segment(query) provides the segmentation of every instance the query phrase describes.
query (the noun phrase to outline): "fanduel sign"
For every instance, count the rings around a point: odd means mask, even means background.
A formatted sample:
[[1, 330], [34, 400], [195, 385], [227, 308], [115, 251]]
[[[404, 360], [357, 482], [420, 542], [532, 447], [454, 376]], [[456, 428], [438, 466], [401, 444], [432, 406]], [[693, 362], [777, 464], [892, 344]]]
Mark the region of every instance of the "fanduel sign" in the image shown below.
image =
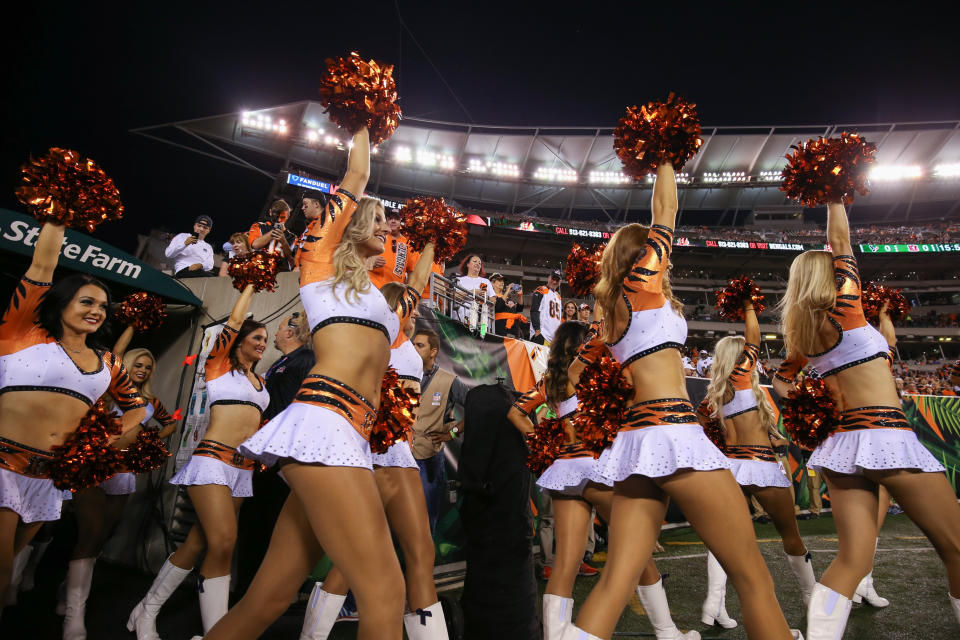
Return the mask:
[[[104, 280], [116, 282], [190, 304], [199, 304], [199, 300], [188, 290], [166, 275], [134, 257], [118, 249], [75, 230], [67, 229], [60, 253], [59, 266], [87, 273]], [[28, 256], [32, 255], [41, 227], [37, 220], [9, 210], [0, 209], [0, 250]]]

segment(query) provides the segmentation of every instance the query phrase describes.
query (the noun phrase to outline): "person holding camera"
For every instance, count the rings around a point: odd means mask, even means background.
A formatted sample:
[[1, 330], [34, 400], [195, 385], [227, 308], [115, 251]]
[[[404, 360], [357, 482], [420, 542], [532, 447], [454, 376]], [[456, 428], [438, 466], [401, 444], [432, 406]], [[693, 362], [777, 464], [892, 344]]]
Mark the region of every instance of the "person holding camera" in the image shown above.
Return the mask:
[[519, 283], [514, 283], [505, 288], [505, 282], [502, 274], [496, 273], [489, 277], [496, 295], [495, 308], [495, 334], [502, 336], [521, 338], [521, 327], [525, 327], [528, 322], [527, 318], [523, 316], [522, 287]]
[[212, 219], [206, 215], [200, 215], [195, 220], [193, 227], [193, 233], [180, 233], [173, 237], [165, 251], [166, 257], [174, 260], [174, 266], [173, 270], [176, 278], [215, 277], [213, 270], [214, 265], [213, 248], [204, 240], [212, 228]]
[[292, 246], [297, 240], [296, 235], [286, 229], [285, 225], [290, 213], [290, 208], [286, 201], [279, 199], [272, 204], [267, 212], [266, 220], [255, 222], [251, 227], [248, 233], [248, 242], [253, 250], [264, 250], [270, 253], [280, 256], [286, 260], [288, 265], [293, 261], [294, 257]]

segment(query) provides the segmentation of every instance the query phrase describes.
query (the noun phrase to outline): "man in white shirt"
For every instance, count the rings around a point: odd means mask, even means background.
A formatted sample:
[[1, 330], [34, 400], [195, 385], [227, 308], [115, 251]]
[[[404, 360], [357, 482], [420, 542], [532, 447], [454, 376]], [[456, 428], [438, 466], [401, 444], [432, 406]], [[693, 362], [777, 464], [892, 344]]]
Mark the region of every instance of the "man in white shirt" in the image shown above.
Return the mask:
[[206, 215], [201, 215], [196, 218], [193, 228], [194, 234], [182, 233], [176, 235], [170, 242], [165, 251], [166, 257], [174, 260], [174, 273], [176, 278], [212, 277], [216, 275], [213, 271], [214, 261], [212, 247], [204, 239], [212, 229], [212, 219]]
[[713, 359], [706, 350], [700, 350], [700, 358], [697, 363], [697, 372], [700, 377], [706, 378], [710, 378], [710, 369]]
[[549, 345], [555, 333], [561, 322], [562, 310], [562, 303], [557, 291], [560, 284], [561, 276], [560, 271], [553, 271], [548, 278], [545, 286], [538, 287], [533, 293], [531, 303], [531, 328], [532, 334], [531, 341], [540, 344]]

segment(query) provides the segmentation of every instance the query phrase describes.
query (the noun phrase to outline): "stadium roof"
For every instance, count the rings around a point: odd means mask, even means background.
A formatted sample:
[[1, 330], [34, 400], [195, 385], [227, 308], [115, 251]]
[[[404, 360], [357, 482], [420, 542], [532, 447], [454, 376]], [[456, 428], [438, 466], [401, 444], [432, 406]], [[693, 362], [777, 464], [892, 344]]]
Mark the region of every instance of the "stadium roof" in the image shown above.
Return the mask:
[[[370, 191], [399, 198], [419, 194], [441, 195], [469, 208], [569, 219], [634, 220], [630, 213], [648, 210], [652, 182], [625, 179], [612, 146], [612, 127], [521, 127], [476, 125], [407, 118], [374, 155]], [[814, 137], [857, 131], [878, 145], [877, 164], [869, 196], [857, 198], [853, 208], [866, 206], [881, 213], [870, 217], [928, 218], [931, 205], [939, 217], [948, 217], [960, 211], [960, 121], [786, 126], [705, 127], [702, 150], [685, 167], [681, 185], [681, 210], [792, 212], [802, 207], [785, 199], [777, 187], [785, 155], [792, 145]], [[330, 123], [318, 101], [303, 101], [279, 106], [134, 129], [132, 132], [276, 177], [282, 169], [303, 170], [331, 180], [339, 178], [345, 168], [347, 133]]]

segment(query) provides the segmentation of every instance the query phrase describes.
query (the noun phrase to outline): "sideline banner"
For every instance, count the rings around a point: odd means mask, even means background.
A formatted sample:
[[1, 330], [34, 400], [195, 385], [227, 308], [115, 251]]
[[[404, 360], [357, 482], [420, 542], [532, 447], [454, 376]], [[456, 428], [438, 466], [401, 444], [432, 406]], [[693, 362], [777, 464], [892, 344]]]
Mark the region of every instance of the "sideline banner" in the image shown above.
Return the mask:
[[205, 363], [217, 336], [223, 329], [225, 322], [210, 325], [204, 328], [200, 351], [197, 357], [193, 385], [189, 404], [181, 432], [179, 448], [176, 454], [174, 472], [178, 470], [190, 459], [196, 446], [204, 436], [209, 423], [209, 410], [205, 376]]

